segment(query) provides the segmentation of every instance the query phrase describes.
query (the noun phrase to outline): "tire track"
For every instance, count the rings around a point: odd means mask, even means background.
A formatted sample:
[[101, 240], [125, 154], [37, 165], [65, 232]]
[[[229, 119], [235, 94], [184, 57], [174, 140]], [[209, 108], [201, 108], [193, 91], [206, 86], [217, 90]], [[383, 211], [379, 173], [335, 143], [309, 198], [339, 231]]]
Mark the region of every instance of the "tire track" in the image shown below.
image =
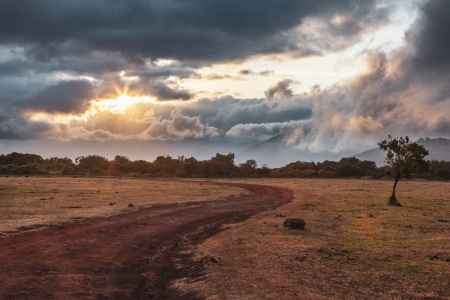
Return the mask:
[[14, 235], [0, 239], [0, 299], [164, 299], [183, 298], [196, 299], [196, 295], [187, 295], [170, 287], [174, 280], [187, 277], [199, 279], [206, 274], [203, 265], [193, 258], [193, 250], [206, 239], [225, 229], [223, 225], [243, 221], [260, 212], [276, 208], [291, 201], [293, 197], [291, 190], [275, 187], [235, 183], [214, 183], [208, 182], [202, 184], [214, 184], [239, 187], [249, 190], [253, 194], [220, 201], [181, 204], [159, 205], [133, 212], [106, 218], [89, 219], [79, 222], [50, 227], [42, 230]]

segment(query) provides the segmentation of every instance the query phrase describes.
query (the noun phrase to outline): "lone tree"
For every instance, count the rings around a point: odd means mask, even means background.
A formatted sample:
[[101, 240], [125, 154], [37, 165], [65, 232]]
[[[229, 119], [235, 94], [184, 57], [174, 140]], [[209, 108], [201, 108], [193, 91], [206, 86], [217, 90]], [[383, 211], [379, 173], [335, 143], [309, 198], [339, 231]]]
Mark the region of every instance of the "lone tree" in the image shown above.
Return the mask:
[[430, 153], [423, 146], [409, 140], [408, 136], [397, 139], [389, 135], [388, 138], [378, 143], [379, 148], [384, 151], [388, 151], [384, 162], [391, 166], [394, 172], [394, 183], [393, 190], [388, 202], [389, 205], [400, 206], [400, 203], [397, 201], [395, 193], [398, 182], [402, 178], [411, 178], [412, 172], [426, 168], [427, 164], [424, 158]]

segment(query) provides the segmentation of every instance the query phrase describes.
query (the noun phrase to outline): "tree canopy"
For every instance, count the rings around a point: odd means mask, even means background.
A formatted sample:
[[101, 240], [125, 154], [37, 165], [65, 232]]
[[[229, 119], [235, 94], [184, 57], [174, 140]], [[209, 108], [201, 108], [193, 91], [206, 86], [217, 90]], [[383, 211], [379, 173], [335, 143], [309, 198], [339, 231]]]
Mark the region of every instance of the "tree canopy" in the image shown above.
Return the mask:
[[405, 178], [410, 178], [415, 171], [421, 170], [427, 168], [427, 163], [424, 158], [429, 154], [428, 150], [423, 146], [411, 141], [408, 136], [396, 139], [389, 135], [388, 138], [378, 143], [380, 149], [387, 152], [385, 160], [388, 165], [392, 168], [394, 176], [394, 184], [392, 193], [388, 203], [391, 205], [401, 206], [397, 200], [395, 195], [396, 187], [400, 179]]
[[[104, 157], [96, 155], [81, 156], [76, 159], [54, 157], [45, 159], [35, 154], [25, 154], [14, 152], [10, 154], [0, 154], [0, 174], [9, 175], [68, 175], [91, 176], [120, 176], [143, 177], [169, 177], [192, 178], [228, 178], [232, 177], [241, 178], [255, 177], [278, 178], [367, 178], [381, 179], [394, 177], [401, 178], [411, 177], [433, 180], [450, 180], [450, 162], [442, 161], [430, 161], [418, 163], [427, 165], [427, 170], [423, 171], [418, 168], [411, 168], [419, 162], [411, 156], [400, 155], [399, 157], [410, 157], [401, 164], [394, 164], [400, 159], [396, 157], [395, 150], [404, 142], [400, 140], [393, 144], [390, 148], [388, 165], [378, 167], [373, 161], [361, 160], [353, 157], [343, 158], [338, 161], [307, 162], [297, 161], [278, 168], [270, 168], [265, 165], [259, 166], [255, 160], [251, 159], [241, 163], [236, 163], [234, 153], [223, 154], [219, 153], [207, 160], [198, 160], [194, 157], [180, 156], [176, 158], [167, 155], [159, 156], [152, 161], [138, 160], [132, 160], [125, 156], [118, 155], [110, 160]], [[408, 147], [413, 153], [417, 153], [413, 145]], [[414, 164], [404, 164], [413, 158]], [[396, 174], [396, 170], [400, 170], [400, 175]], [[383, 145], [388, 146], [387, 141]]]

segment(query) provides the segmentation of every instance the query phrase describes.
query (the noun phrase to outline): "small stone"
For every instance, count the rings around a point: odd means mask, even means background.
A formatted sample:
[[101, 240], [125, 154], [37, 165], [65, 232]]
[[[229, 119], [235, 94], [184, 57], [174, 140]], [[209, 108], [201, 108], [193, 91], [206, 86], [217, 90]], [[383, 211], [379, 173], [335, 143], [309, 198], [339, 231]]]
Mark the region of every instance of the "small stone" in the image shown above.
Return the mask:
[[134, 207], [134, 205], [132, 204], [128, 204], [129, 209], [130, 208]]

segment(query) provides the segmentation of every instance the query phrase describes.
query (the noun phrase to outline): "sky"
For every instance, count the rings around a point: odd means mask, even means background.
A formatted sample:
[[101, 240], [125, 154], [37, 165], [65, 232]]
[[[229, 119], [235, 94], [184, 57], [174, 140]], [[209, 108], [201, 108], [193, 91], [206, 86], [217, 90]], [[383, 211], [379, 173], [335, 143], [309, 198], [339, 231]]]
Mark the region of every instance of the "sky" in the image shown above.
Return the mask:
[[[159, 155], [183, 155], [206, 159], [218, 153], [241, 153], [270, 139], [291, 152], [291, 156], [277, 158], [281, 153], [267, 154], [273, 167], [291, 161], [343, 157], [376, 147], [376, 143], [387, 136], [434, 137], [450, 137], [450, 1], [444, 0], [245, 0], [138, 0], [130, 1], [108, 0], [0, 0], [0, 154], [15, 151], [74, 158], [81, 155], [96, 154], [113, 158], [117, 153], [135, 159], [153, 159]], [[258, 163], [267, 163], [260, 156]]]

